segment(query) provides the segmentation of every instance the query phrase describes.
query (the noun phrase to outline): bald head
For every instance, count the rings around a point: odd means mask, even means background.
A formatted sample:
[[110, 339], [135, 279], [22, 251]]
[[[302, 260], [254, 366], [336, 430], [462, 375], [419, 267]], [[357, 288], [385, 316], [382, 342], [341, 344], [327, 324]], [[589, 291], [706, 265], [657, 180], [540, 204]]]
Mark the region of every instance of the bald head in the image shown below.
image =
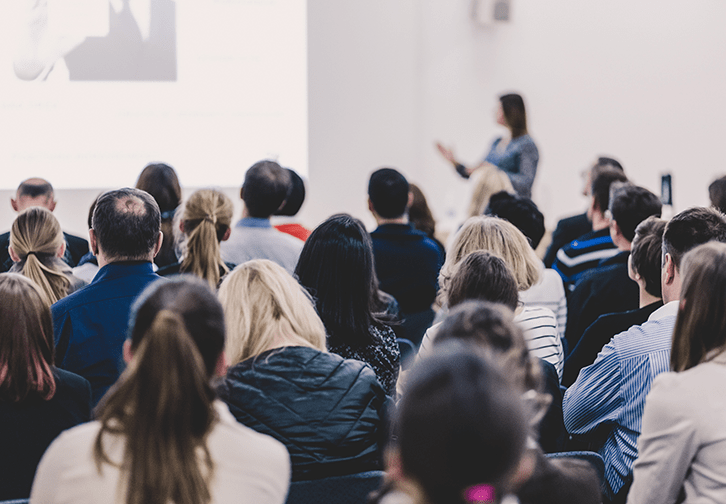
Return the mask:
[[19, 213], [30, 207], [42, 207], [46, 208], [52, 212], [54, 210], [56, 203], [54, 199], [54, 191], [52, 186], [47, 180], [39, 178], [31, 178], [22, 182], [17, 189], [15, 198], [11, 200], [11, 204], [14, 210]]

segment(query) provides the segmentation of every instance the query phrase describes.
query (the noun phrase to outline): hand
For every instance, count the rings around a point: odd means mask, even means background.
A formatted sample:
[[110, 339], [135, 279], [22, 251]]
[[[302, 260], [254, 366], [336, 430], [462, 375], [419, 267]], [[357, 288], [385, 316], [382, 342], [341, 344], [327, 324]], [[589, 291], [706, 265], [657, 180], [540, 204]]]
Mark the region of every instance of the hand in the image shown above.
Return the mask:
[[459, 164], [456, 160], [452, 150], [439, 142], [437, 142], [436, 147], [443, 157], [453, 165]]

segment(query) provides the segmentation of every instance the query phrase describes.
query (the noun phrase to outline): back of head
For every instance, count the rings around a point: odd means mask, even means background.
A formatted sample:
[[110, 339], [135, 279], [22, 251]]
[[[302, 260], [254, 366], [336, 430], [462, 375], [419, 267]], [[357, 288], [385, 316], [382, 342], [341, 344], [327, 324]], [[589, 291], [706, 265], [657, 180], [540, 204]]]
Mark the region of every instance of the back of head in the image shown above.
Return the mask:
[[604, 168], [597, 171], [597, 174], [593, 174], [591, 189], [591, 193], [595, 209], [604, 213], [608, 208], [610, 193], [610, 187], [613, 182], [626, 182], [627, 178], [622, 170], [611, 168]]
[[158, 204], [163, 220], [172, 220], [174, 211], [179, 206], [182, 196], [180, 184], [175, 170], [170, 166], [163, 163], [154, 163], [146, 166], [140, 174], [135, 187], [150, 194]]
[[596, 162], [593, 166], [593, 170], [612, 169], [616, 169], [624, 173], [624, 168], [620, 162], [614, 158], [607, 156], [599, 156]]
[[18, 212], [22, 211], [33, 206], [39, 206], [53, 210], [55, 205], [54, 198], [54, 190], [51, 184], [46, 180], [38, 178], [31, 178], [22, 182], [19, 186], [16, 192], [16, 198], [12, 201], [14, 209]]
[[291, 184], [289, 193], [282, 207], [277, 210], [273, 215], [286, 216], [293, 216], [297, 214], [304, 202], [306, 193], [304, 181], [295, 171], [288, 168], [285, 168], [289, 175]]
[[666, 225], [663, 237], [663, 255], [669, 254], [676, 268], [680, 269], [681, 260], [684, 254], [697, 246], [711, 241], [726, 242], [726, 216], [715, 209], [700, 207], [695, 207], [683, 211], [674, 216]]
[[609, 203], [609, 210], [625, 239], [632, 243], [635, 233], [635, 229], [642, 221], [651, 216], [661, 217], [662, 204], [658, 196], [646, 189], [629, 183], [621, 182], [611, 183]]
[[527, 134], [527, 121], [524, 101], [521, 95], [515, 93], [511, 93], [500, 96], [500, 101], [505, 120], [512, 134], [512, 139]]
[[448, 295], [448, 283], [455, 273], [459, 263], [469, 253], [479, 250], [489, 251], [502, 258], [512, 271], [516, 279], [520, 291], [526, 290], [539, 281], [541, 264], [531, 247], [526, 237], [512, 224], [505, 220], [495, 217], [480, 216], [468, 218], [456, 235], [451, 250], [447, 252], [446, 260], [441, 270], [439, 278], [440, 292], [444, 297]]
[[404, 176], [395, 169], [387, 168], [381, 168], [372, 173], [369, 181], [368, 192], [369, 197], [374, 210], [377, 214], [386, 219], [393, 218], [399, 218], [405, 214], [408, 202], [409, 186], [408, 182]]
[[499, 502], [502, 496], [510, 491], [512, 477], [524, 453], [526, 436], [526, 416], [518, 392], [495, 363], [466, 347], [453, 346], [449, 351], [440, 351], [412, 370], [406, 393], [400, 403], [396, 413], [396, 428], [398, 432], [398, 445], [403, 473], [421, 487], [429, 504], [463, 504], [469, 502]]
[[221, 258], [219, 243], [230, 228], [233, 215], [233, 202], [225, 195], [219, 191], [211, 189], [201, 189], [191, 195], [186, 203], [181, 217], [185, 236], [183, 259], [181, 266], [182, 271], [191, 273], [207, 281], [212, 288], [216, 288], [220, 279], [220, 269], [225, 272], [229, 270]]
[[41, 292], [35, 284], [21, 275], [12, 273], [2, 273], [0, 277], [0, 351], [0, 402], [19, 402], [28, 397], [38, 396], [48, 401], [55, 394], [56, 386], [51, 367], [54, 361], [54, 345], [52, 319], [50, 309]]
[[159, 237], [161, 220], [159, 208], [155, 200], [146, 192], [130, 187], [106, 192], [97, 199], [92, 220], [92, 227], [99, 247], [107, 257], [116, 260], [149, 260], [155, 250]]
[[360, 221], [346, 214], [337, 214], [327, 219], [315, 229], [305, 243], [295, 270], [295, 275], [302, 286], [306, 288], [315, 301], [318, 313], [325, 325], [329, 339], [329, 346], [344, 344], [355, 346], [364, 345], [370, 342], [369, 326], [378, 323], [374, 313], [377, 296], [377, 280], [375, 276], [371, 238]]
[[722, 212], [726, 212], [726, 176], [714, 180], [709, 186], [709, 198], [713, 207]]
[[235, 364], [283, 344], [291, 346], [307, 346], [324, 352], [326, 343], [324, 325], [316, 313], [313, 303], [309, 295], [301, 285], [280, 266], [268, 260], [253, 260], [240, 265], [227, 276], [220, 287], [219, 298], [224, 309], [228, 334], [227, 355], [231, 363]]
[[291, 184], [289, 173], [276, 162], [269, 160], [264, 160], [256, 163], [247, 170], [242, 190], [242, 197], [249, 216], [257, 218], [268, 218], [279, 209], [287, 197], [290, 190]]
[[452, 308], [465, 301], [472, 300], [479, 300], [503, 304], [514, 311], [518, 303], [518, 295], [517, 282], [511, 270], [501, 258], [486, 251], [475, 251], [468, 255], [460, 264], [450, 283], [448, 290], [448, 307]]
[[435, 221], [426, 200], [425, 196], [419, 187], [412, 183], [409, 186], [410, 191], [413, 195], [413, 199], [408, 211], [409, 220], [414, 228], [427, 234], [428, 236], [433, 237], [435, 232]]
[[55, 217], [48, 209], [41, 207], [30, 207], [19, 214], [13, 223], [10, 233], [10, 246], [20, 260], [21, 268], [20, 272], [38, 285], [44, 298], [49, 305], [66, 296], [70, 283], [68, 279], [54, 260], [64, 243], [64, 238], [60, 225]]
[[712, 242], [696, 247], [683, 256], [682, 267], [683, 283], [681, 293], [681, 302], [673, 336], [673, 343], [671, 357], [671, 366], [676, 371], [685, 371], [703, 362], [711, 360], [726, 351], [726, 285], [726, 244]]
[[129, 331], [130, 346], [133, 358], [119, 380], [103, 398], [96, 412], [102, 425], [93, 448], [99, 472], [103, 463], [111, 463], [104, 449], [104, 436], [121, 434], [126, 440], [123, 467], [127, 484], [126, 504], [139, 504], [147, 502], [208, 503], [211, 499], [208, 484], [213, 465], [205, 441], [206, 435], [216, 420], [210, 380], [216, 369], [224, 346], [224, 325], [222, 308], [207, 285], [195, 277], [179, 277], [170, 281], [160, 280], [149, 286], [139, 297], [132, 308]]
[[498, 217], [508, 221], [518, 228], [529, 240], [533, 249], [537, 248], [545, 232], [544, 216], [539, 210], [535, 203], [531, 199], [504, 191], [501, 191], [491, 196], [486, 214]]
[[650, 294], [658, 298], [662, 297], [661, 279], [662, 265], [662, 242], [666, 221], [652, 215], [640, 223], [636, 229], [630, 255], [630, 259], [633, 270], [645, 281], [645, 290]]

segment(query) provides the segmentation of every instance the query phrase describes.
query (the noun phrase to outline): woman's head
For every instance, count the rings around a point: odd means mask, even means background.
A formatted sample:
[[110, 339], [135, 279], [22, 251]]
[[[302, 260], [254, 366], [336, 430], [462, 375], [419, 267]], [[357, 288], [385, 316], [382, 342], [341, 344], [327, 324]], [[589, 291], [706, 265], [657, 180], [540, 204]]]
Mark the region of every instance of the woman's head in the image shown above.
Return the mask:
[[57, 388], [52, 372], [54, 358], [54, 344], [52, 320], [50, 309], [39, 288], [30, 280], [22, 275], [11, 273], [2, 273], [0, 277], [0, 351], [0, 402], [19, 402], [29, 396], [39, 396], [46, 400], [52, 398]]
[[512, 139], [527, 134], [527, 122], [524, 101], [521, 95], [513, 93], [509, 93], [499, 97], [505, 124], [511, 131]]
[[174, 251], [174, 237], [173, 221], [175, 212], [181, 201], [182, 193], [177, 174], [173, 168], [163, 163], [148, 164], [141, 173], [136, 184], [136, 188], [147, 192], [157, 201], [161, 214], [161, 230], [164, 236], [162, 247], [153, 261], [161, 266], [176, 262], [176, 255]]
[[219, 298], [224, 309], [228, 333], [227, 355], [230, 361], [235, 364], [249, 358], [254, 357], [270, 349], [282, 346], [306, 346], [325, 351], [325, 328], [316, 313], [311, 298], [302, 286], [280, 266], [268, 260], [253, 260], [240, 265], [227, 276], [220, 287]]
[[520, 392], [513, 388], [501, 369], [491, 360], [465, 346], [455, 345], [438, 352], [413, 369], [406, 391], [397, 410], [395, 426], [398, 434], [397, 450], [403, 477], [413, 481], [423, 490], [427, 502], [434, 504], [449, 504], [477, 502], [499, 502], [502, 496], [511, 490], [515, 473], [524, 455], [527, 433], [527, 423], [525, 409], [519, 397]]
[[446, 298], [450, 281], [463, 258], [472, 252], [479, 250], [488, 251], [502, 258], [512, 271], [516, 279], [520, 291], [526, 290], [539, 281], [541, 264], [524, 235], [513, 225], [505, 220], [494, 217], [479, 216], [469, 218], [457, 233], [450, 251], [448, 251], [445, 262], [440, 272], [439, 281], [441, 294]]
[[408, 209], [409, 221], [413, 224], [414, 228], [427, 234], [428, 236], [433, 237], [435, 230], [435, 222], [426, 200], [425, 196], [421, 190], [417, 185], [410, 183], [408, 188], [413, 195], [412, 202]]
[[327, 219], [315, 229], [305, 243], [295, 270], [295, 274], [300, 282], [314, 298], [317, 310], [327, 329], [330, 344], [334, 346], [338, 338], [345, 333], [346, 339], [338, 343], [363, 344], [369, 341], [369, 326], [378, 322], [374, 314], [377, 296], [377, 281], [375, 273], [371, 238], [360, 221], [346, 214], [337, 214]]
[[699, 246], [687, 253], [681, 263], [682, 282], [679, 311], [674, 331], [671, 355], [671, 367], [678, 372], [686, 370], [711, 359], [726, 350], [726, 282], [726, 243], [711, 242]]
[[220, 269], [227, 272], [227, 268], [221, 258], [219, 242], [229, 237], [233, 213], [233, 202], [225, 195], [219, 191], [211, 189], [202, 189], [193, 193], [186, 202], [182, 213], [180, 226], [184, 236], [182, 270], [196, 275], [208, 282], [212, 288], [216, 288], [220, 278]]
[[645, 289], [647, 293], [658, 298], [662, 297], [661, 281], [662, 255], [662, 240], [666, 221], [654, 216], [651, 216], [639, 224], [635, 231], [635, 236], [632, 241], [629, 259], [629, 269], [630, 277]]
[[448, 307], [452, 308], [461, 303], [468, 300], [479, 300], [503, 304], [514, 311], [518, 303], [518, 294], [517, 283], [510, 269], [503, 260], [495, 255], [485, 251], [474, 251], [463, 259], [449, 285], [448, 296]]
[[65, 243], [61, 227], [57, 220], [48, 209], [40, 207], [31, 207], [18, 215], [11, 228], [9, 251], [12, 259], [21, 265], [21, 273], [29, 278], [39, 286], [48, 304], [52, 304], [66, 295], [70, 282], [61, 270], [54, 265], [54, 258], [62, 257], [65, 247]]

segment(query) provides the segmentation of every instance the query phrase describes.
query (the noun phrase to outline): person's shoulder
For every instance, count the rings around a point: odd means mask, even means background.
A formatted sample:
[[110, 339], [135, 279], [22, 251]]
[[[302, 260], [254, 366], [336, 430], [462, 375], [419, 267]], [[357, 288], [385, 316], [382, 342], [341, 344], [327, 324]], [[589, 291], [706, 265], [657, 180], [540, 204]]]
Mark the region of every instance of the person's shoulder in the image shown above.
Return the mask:
[[270, 453], [275, 454], [284, 459], [288, 459], [287, 450], [283, 444], [270, 436], [258, 432], [253, 429], [238, 422], [231, 413], [227, 404], [222, 401], [218, 400], [213, 403], [218, 416], [218, 421], [214, 428], [213, 433], [214, 437], [222, 437], [225, 444], [232, 444], [237, 443], [244, 448], [242, 452], [249, 456], [250, 452], [256, 452], [260, 454]]
[[631, 358], [639, 357], [660, 352], [670, 352], [673, 328], [675, 327], [676, 315], [668, 315], [654, 320], [648, 320], [642, 324], [633, 326], [626, 330], [616, 335], [612, 338], [611, 343], [616, 349], [621, 359], [625, 360]]
[[536, 319], [540, 319], [544, 320], [549, 319], [555, 320], [556, 318], [554, 312], [550, 309], [545, 307], [539, 306], [529, 306], [525, 305], [522, 310], [518, 315], [515, 315], [514, 320], [517, 322], [525, 322], [530, 321]]
[[69, 371], [58, 368], [54, 368], [53, 371], [58, 386], [70, 389], [81, 390], [81, 391], [88, 390], [90, 395], [90, 382], [85, 378]]

